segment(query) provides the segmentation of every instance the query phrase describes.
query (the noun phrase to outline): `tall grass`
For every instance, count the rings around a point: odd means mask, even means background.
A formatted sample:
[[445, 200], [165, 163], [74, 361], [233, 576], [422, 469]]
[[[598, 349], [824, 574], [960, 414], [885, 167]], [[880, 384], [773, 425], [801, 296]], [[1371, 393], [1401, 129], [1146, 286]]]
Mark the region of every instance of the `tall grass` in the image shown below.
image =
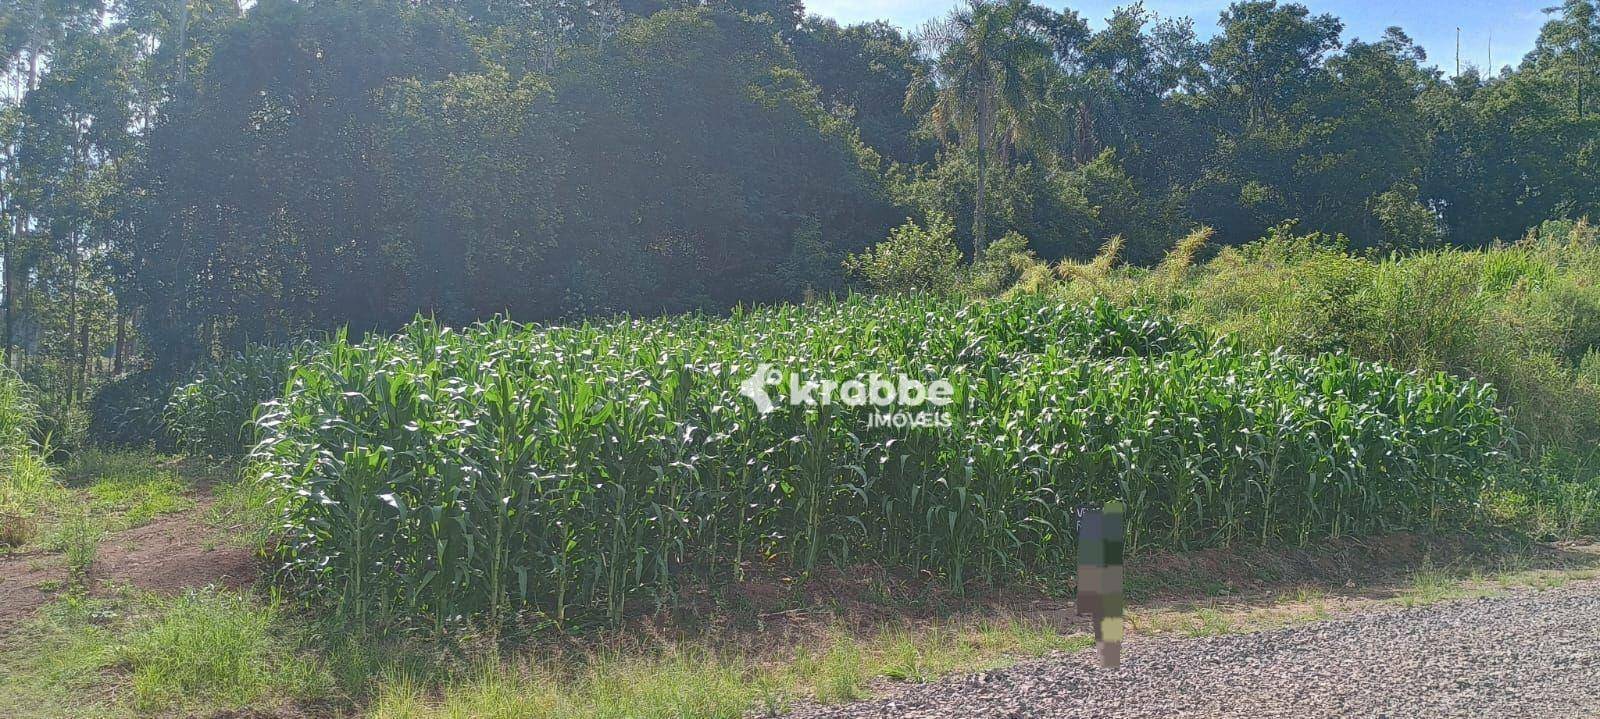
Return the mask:
[[1479, 250], [1446, 249], [1383, 257], [1358, 256], [1348, 252], [1343, 238], [1320, 234], [1298, 235], [1289, 224], [1275, 228], [1257, 243], [1222, 249], [1209, 263], [1192, 266], [1193, 251], [1180, 243], [1161, 269], [1114, 267], [1114, 261], [1096, 261], [1092, 273], [1077, 265], [1065, 267], [1066, 282], [1036, 281], [1015, 291], [1040, 292], [1073, 302], [1102, 297], [1121, 305], [1156, 307], [1256, 348], [1284, 348], [1298, 353], [1341, 352], [1395, 367], [1467, 375], [1495, 385], [1518, 433], [1526, 457], [1537, 459], [1547, 448], [1558, 447], [1585, 453], [1600, 441], [1600, 357], [1585, 371], [1585, 358], [1600, 351], [1600, 229], [1583, 221], [1548, 221], [1520, 241]]
[[166, 715], [190, 715], [180, 710], [196, 708], [185, 704], [235, 709], [260, 706], [266, 700], [298, 695], [315, 696], [330, 690], [329, 677], [317, 663], [294, 653], [294, 640], [285, 640], [277, 605], [262, 606], [240, 596], [209, 589], [192, 591], [172, 601], [152, 617], [145, 618], [116, 650], [119, 661], [131, 674], [131, 703], [138, 711]]
[[32, 450], [39, 419], [37, 406], [31, 391], [25, 382], [9, 367], [0, 367], [0, 452], [5, 457]]
[[63, 490], [54, 479], [52, 468], [45, 460], [36, 441], [40, 418], [32, 389], [12, 370], [0, 366], [0, 548], [23, 546], [36, 537], [40, 527], [40, 515], [55, 505]]
[[[939, 573], [954, 585], [1070, 571], [1073, 513], [1079, 506], [1124, 499], [1134, 543], [1186, 547], [1250, 540], [1291, 540], [1461, 521], [1473, 511], [1485, 462], [1500, 446], [1502, 430], [1489, 388], [1438, 374], [1414, 375], [1341, 357], [1251, 351], [1144, 312], [1030, 299], [970, 304], [932, 298], [885, 298], [741, 312], [723, 320], [696, 316], [545, 328], [495, 321], [455, 331], [421, 319], [396, 336], [355, 344], [341, 337], [294, 369], [287, 394], [263, 415], [257, 460], [285, 510], [279, 556], [287, 579], [363, 620], [404, 619], [440, 630], [475, 617], [614, 622], [640, 601], [668, 601], [685, 582], [723, 582], [762, 562], [806, 571], [819, 563], [868, 560]], [[763, 362], [811, 377], [843, 380], [878, 373], [954, 383], [948, 426], [868, 426], [873, 407], [787, 405], [763, 415], [737, 389]]]

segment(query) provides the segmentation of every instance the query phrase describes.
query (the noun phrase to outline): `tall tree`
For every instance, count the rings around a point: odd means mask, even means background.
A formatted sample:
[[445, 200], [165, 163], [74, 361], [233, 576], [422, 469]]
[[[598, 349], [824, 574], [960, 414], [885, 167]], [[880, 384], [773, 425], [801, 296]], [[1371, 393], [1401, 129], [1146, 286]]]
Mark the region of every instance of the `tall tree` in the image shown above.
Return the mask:
[[919, 39], [935, 59], [933, 70], [910, 89], [907, 100], [908, 108], [925, 108], [927, 120], [937, 133], [947, 138], [953, 133], [960, 144], [974, 150], [977, 178], [974, 194], [973, 249], [980, 255], [986, 246], [987, 189], [991, 163], [1004, 160], [1007, 150], [1036, 139], [1038, 123], [1049, 115], [1043, 103], [1053, 67], [1050, 33], [1058, 16], [1025, 0], [969, 0], [969, 5], [951, 12], [943, 21], [930, 24]]
[[[58, 43], [70, 35], [92, 31], [103, 16], [103, 3], [98, 0], [0, 0], [0, 66], [1, 74], [11, 79], [0, 113], [7, 104], [14, 114], [38, 85], [40, 75], [48, 66], [50, 56]], [[0, 229], [7, 234], [3, 247], [0, 292], [4, 293], [5, 326], [3, 339], [5, 362], [11, 363], [15, 329], [18, 283], [24, 272], [17, 253], [24, 244], [24, 236], [34, 230], [34, 220], [19, 206], [17, 194], [22, 188], [15, 165], [23, 151], [18, 132], [10, 138], [13, 143], [0, 153], [0, 214], [9, 216], [9, 225]], [[20, 121], [13, 119], [13, 129], [20, 128]]]
[[41, 225], [49, 242], [45, 252], [52, 258], [60, 258], [64, 276], [58, 280], [65, 300], [65, 333], [70, 339], [63, 353], [70, 359], [65, 378], [68, 402], [76, 400], [87, 382], [92, 328], [89, 295], [103, 273], [89, 271], [104, 258], [104, 247], [89, 231], [100, 208], [101, 170], [122, 160], [130, 149], [133, 100], [130, 71], [137, 61], [131, 33], [74, 30], [61, 39], [37, 88], [24, 100], [17, 166], [22, 188], [22, 211], [45, 220]]
[[890, 160], [907, 163], [928, 160], [929, 143], [916, 135], [919, 118], [905, 111], [906, 93], [914, 79], [924, 72], [916, 44], [898, 29], [882, 21], [842, 27], [833, 20], [812, 16], [789, 41], [799, 68], [819, 87], [821, 99], [831, 113], [853, 124], [860, 132], [863, 142]]

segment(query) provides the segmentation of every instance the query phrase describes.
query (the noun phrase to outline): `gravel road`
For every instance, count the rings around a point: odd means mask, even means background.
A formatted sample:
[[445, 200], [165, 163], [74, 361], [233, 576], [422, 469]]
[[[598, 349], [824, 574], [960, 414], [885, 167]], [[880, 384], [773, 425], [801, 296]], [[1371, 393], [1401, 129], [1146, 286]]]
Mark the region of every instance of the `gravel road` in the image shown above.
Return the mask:
[[843, 706], [806, 708], [791, 716], [797, 719], [890, 717], [901, 719], [1118, 717], [1124, 719], [1331, 717], [1547, 719], [1600, 718], [1600, 582], [1589, 581], [1546, 591], [1444, 603], [1250, 634], [1191, 639], [1129, 637], [1120, 671], [1104, 671], [1094, 663], [1092, 650], [1035, 661], [997, 671], [911, 687], [885, 699]]

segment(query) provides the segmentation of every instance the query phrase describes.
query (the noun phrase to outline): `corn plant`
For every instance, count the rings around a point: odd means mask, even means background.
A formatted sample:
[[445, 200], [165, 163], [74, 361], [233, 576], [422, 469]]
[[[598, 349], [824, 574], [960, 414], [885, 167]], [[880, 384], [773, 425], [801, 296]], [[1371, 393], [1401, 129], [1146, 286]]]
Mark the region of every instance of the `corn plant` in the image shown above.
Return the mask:
[[317, 344], [306, 342], [293, 345], [254, 345], [213, 363], [202, 370], [190, 381], [175, 388], [161, 410], [166, 430], [181, 448], [190, 453], [217, 456], [238, 456], [247, 452], [257, 439], [255, 421], [260, 404], [283, 394], [285, 380], [292, 365], [316, 351]]
[[[938, 573], [955, 586], [1069, 572], [1074, 559], [1072, 513], [1080, 506], [1123, 500], [1132, 546], [1199, 547], [1246, 541], [1289, 541], [1460, 522], [1470, 516], [1504, 433], [1491, 388], [1439, 374], [1411, 374], [1338, 356], [1254, 352], [1150, 313], [1097, 303], [1077, 307], [1037, 298], [971, 303], [924, 297], [888, 297], [693, 316], [545, 327], [495, 320], [454, 330], [420, 318], [397, 335], [358, 342], [338, 336], [290, 370], [283, 395], [263, 405], [256, 458], [285, 508], [277, 557], [288, 582], [364, 621], [401, 621], [443, 631], [469, 621], [536, 616], [558, 623], [615, 622], [640, 603], [670, 601], [685, 579], [728, 583], [760, 563], [803, 573], [824, 562], [866, 561]], [[871, 423], [874, 406], [779, 404], [764, 414], [737, 389], [764, 364], [809, 377], [847, 379], [875, 374], [949, 380], [955, 391], [945, 423], [899, 426]]]

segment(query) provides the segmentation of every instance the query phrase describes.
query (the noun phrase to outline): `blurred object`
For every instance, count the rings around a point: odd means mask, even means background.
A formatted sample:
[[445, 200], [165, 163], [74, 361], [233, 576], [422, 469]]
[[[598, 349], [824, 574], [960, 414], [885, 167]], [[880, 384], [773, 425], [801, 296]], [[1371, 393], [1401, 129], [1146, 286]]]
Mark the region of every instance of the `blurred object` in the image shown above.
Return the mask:
[[1123, 506], [1113, 501], [1102, 510], [1086, 510], [1082, 512], [1079, 528], [1079, 555], [1077, 601], [1078, 613], [1091, 615], [1093, 623], [1097, 650], [1104, 668], [1115, 669], [1120, 665], [1120, 649], [1124, 633], [1123, 618], [1124, 601], [1123, 590]]

